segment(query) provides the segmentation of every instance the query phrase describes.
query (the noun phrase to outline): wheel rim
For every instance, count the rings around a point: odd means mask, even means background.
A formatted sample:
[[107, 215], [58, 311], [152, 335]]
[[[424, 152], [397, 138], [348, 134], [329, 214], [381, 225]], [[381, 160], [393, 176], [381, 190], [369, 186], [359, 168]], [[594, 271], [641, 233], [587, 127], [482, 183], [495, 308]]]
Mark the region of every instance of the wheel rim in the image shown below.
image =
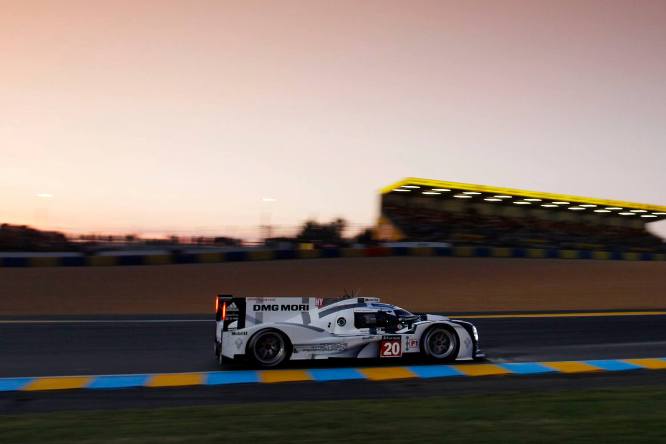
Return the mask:
[[261, 334], [256, 340], [253, 349], [256, 360], [263, 365], [274, 365], [278, 363], [282, 360], [285, 353], [284, 343], [280, 335], [276, 333], [269, 332]]
[[429, 355], [439, 359], [445, 358], [450, 356], [454, 349], [457, 341], [453, 333], [447, 330], [442, 329], [438, 329], [433, 331], [428, 335], [426, 343]]

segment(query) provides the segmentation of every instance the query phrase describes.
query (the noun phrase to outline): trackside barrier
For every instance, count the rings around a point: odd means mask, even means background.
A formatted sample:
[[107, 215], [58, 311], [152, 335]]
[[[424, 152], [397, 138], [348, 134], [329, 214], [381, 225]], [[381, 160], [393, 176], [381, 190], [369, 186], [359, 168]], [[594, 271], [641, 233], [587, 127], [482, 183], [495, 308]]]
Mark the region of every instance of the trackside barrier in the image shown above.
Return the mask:
[[666, 370], [666, 358], [640, 358], [633, 359], [499, 363], [395, 366], [389, 367], [371, 367], [273, 370], [236, 370], [205, 372], [114, 375], [26, 377], [0, 378], [0, 392], [60, 390], [71, 389], [115, 389], [145, 387], [162, 387], [211, 386], [250, 383], [270, 383], [314, 381], [319, 382], [354, 380], [382, 381], [406, 379], [421, 379], [459, 377], [475, 377], [511, 375], [570, 374], [600, 372], [617, 372], [637, 370]]
[[358, 248], [327, 248], [316, 250], [249, 250], [222, 252], [182, 253], [167, 254], [100, 256], [29, 257], [0, 257], [0, 267], [51, 267], [58, 266], [71, 267], [94, 266], [125, 266], [210, 263], [252, 261], [333, 258], [378, 257], [396, 257], [407, 256], [432, 257], [520, 258], [582, 260], [666, 261], [666, 254], [662, 253], [577, 250], [550, 248], [522, 248], [475, 246], [456, 246], [452, 247], [380, 247]]

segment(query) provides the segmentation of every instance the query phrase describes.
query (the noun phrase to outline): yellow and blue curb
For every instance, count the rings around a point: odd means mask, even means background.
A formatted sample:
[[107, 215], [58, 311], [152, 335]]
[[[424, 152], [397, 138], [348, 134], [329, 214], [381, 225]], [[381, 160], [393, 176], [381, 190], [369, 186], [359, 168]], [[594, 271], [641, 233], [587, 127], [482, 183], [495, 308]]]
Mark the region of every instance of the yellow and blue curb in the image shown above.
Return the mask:
[[611, 260], [646, 261], [665, 261], [666, 257], [665, 253], [575, 250], [552, 248], [517, 248], [474, 246], [458, 246], [454, 247], [380, 247], [358, 248], [326, 248], [318, 250], [250, 250], [213, 253], [188, 253], [137, 255], [95, 256], [35, 257], [0, 257], [0, 267], [40, 267], [125, 266], [187, 264], [281, 260], [368, 257], [404, 257], [408, 256], [431, 257], [519, 258], [548, 259]]
[[258, 383], [303, 382], [321, 382], [357, 380], [384, 381], [406, 379], [419, 379], [492, 376], [509, 375], [568, 374], [602, 372], [618, 372], [636, 370], [659, 370], [666, 369], [666, 358], [639, 358], [633, 359], [497, 363], [404, 366], [313, 369], [254, 370], [120, 375], [62, 376], [0, 378], [0, 392], [60, 390], [71, 389], [121, 389], [147, 387], [152, 388], [196, 386], [211, 386]]

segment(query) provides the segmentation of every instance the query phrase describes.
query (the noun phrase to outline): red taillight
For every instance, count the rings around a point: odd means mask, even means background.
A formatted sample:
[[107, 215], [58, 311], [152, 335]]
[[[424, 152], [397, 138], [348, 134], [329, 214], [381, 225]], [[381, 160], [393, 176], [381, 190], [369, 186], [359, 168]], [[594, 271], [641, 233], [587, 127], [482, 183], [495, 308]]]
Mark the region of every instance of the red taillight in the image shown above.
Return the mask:
[[221, 320], [224, 321], [226, 320], [227, 310], [227, 302], [225, 301], [222, 306], [222, 313]]
[[219, 311], [219, 298], [216, 297], [215, 300], [215, 312], [218, 313]]

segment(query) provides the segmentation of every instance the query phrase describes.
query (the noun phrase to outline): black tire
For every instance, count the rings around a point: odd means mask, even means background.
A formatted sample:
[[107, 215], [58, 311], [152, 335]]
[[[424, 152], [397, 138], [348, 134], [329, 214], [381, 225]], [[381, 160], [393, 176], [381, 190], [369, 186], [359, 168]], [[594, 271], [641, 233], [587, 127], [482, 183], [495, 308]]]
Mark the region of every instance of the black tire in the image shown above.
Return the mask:
[[291, 352], [291, 346], [287, 338], [282, 332], [272, 329], [264, 329], [253, 335], [248, 344], [247, 349], [247, 356], [258, 366], [264, 368], [274, 368], [280, 366], [288, 359]]
[[445, 325], [436, 325], [431, 327], [423, 334], [421, 342], [421, 348], [423, 356], [428, 360], [442, 362], [450, 362], [455, 360], [458, 354], [460, 343], [460, 339], [454, 329]]

